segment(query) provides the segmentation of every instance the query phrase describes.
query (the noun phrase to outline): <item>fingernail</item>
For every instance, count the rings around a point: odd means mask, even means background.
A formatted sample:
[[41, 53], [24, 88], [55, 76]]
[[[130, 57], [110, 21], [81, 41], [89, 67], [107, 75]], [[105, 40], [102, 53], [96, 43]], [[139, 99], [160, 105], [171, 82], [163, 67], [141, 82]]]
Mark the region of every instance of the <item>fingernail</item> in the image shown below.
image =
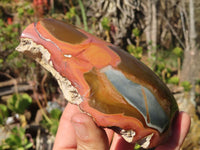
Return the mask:
[[89, 136], [87, 127], [83, 124], [79, 123], [74, 123], [73, 121], [73, 125], [75, 130], [76, 135], [81, 139], [84, 140], [88, 139]]

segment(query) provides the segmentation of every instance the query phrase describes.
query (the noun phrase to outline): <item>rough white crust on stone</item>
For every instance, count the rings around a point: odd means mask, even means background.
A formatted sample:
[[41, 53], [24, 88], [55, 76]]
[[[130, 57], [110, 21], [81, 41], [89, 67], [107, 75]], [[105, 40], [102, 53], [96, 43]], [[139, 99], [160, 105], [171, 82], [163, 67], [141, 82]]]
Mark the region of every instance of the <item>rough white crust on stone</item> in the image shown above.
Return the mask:
[[131, 143], [132, 142], [134, 137], [136, 134], [133, 130], [126, 130], [122, 129], [120, 132], [121, 136], [129, 143]]
[[59, 72], [58, 72], [54, 69], [53, 64], [51, 60], [51, 55], [48, 51], [47, 49], [46, 49], [41, 45], [35, 43], [32, 39], [26, 38], [21, 38], [21, 40], [19, 46], [15, 49], [18, 51], [24, 53], [28, 53], [33, 55], [34, 56], [38, 56], [34, 58], [35, 60], [54, 76], [58, 82], [59, 85], [63, 93], [65, 98], [71, 103], [79, 105], [83, 100], [77, 90], [66, 77], [61, 76]]
[[[134, 137], [136, 134], [136, 132], [132, 130], [127, 130], [121, 129], [119, 133], [120, 135], [121, 133], [121, 135], [124, 139], [125, 140], [129, 143], [131, 143], [133, 141]], [[137, 140], [137, 144], [139, 144], [142, 148], [147, 149], [149, 146], [151, 142], [151, 140], [154, 134], [152, 134], [154, 133], [150, 134], [138, 141]]]
[[145, 149], [147, 149], [149, 146], [152, 138], [154, 134], [153, 132], [152, 134], [150, 134], [142, 139], [138, 141], [138, 145], [139, 143], [141, 147]]

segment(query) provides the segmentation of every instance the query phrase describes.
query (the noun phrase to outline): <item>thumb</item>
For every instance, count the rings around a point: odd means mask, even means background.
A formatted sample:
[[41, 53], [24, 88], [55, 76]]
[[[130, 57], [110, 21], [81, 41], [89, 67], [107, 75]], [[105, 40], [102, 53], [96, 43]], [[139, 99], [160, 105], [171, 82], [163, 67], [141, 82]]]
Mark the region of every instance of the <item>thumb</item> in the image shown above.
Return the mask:
[[108, 150], [109, 148], [108, 139], [104, 130], [96, 126], [96, 125], [92, 119], [92, 118], [85, 114], [84, 114], [81, 113], [73, 115], [71, 121], [73, 126], [75, 130], [76, 137], [77, 143], [77, 150]]

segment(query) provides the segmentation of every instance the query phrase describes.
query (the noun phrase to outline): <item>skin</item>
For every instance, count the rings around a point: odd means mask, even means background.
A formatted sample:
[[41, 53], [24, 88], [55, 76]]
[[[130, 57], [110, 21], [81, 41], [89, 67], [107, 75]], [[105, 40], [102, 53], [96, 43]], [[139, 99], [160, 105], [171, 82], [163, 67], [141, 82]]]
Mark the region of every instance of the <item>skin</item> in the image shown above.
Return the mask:
[[[119, 135], [115, 134], [112, 130], [108, 129], [103, 129], [96, 126], [91, 117], [85, 114], [80, 112], [79, 108], [76, 105], [68, 104], [62, 115], [57, 133], [54, 145], [54, 150], [110, 150], [133, 150], [135, 144], [130, 144], [124, 141]], [[183, 112], [179, 112], [176, 119], [173, 123], [172, 130], [172, 134], [168, 141], [162, 145], [158, 146], [155, 150], [179, 150], [189, 130], [190, 126], [190, 117], [187, 113]]]

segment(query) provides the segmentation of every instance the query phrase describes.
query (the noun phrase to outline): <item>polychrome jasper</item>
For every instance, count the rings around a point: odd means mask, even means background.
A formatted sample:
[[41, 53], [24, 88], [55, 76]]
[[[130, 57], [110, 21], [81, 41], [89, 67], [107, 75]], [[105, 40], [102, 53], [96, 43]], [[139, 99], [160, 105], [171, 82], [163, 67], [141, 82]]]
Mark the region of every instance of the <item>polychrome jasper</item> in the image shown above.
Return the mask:
[[98, 126], [110, 128], [119, 134], [128, 142], [139, 143], [145, 148], [149, 148], [154, 147], [163, 142], [164, 142], [169, 135], [172, 121], [178, 109], [175, 99], [166, 86], [148, 67], [126, 52], [109, 43], [105, 42], [86, 32], [66, 23], [52, 19], [44, 19], [36, 23], [31, 24], [22, 32], [20, 45], [17, 48], [17, 50], [26, 54], [33, 58], [49, 71], [50, 71], [57, 80], [60, 87], [66, 99], [70, 102], [79, 106], [81, 110], [91, 115]]

